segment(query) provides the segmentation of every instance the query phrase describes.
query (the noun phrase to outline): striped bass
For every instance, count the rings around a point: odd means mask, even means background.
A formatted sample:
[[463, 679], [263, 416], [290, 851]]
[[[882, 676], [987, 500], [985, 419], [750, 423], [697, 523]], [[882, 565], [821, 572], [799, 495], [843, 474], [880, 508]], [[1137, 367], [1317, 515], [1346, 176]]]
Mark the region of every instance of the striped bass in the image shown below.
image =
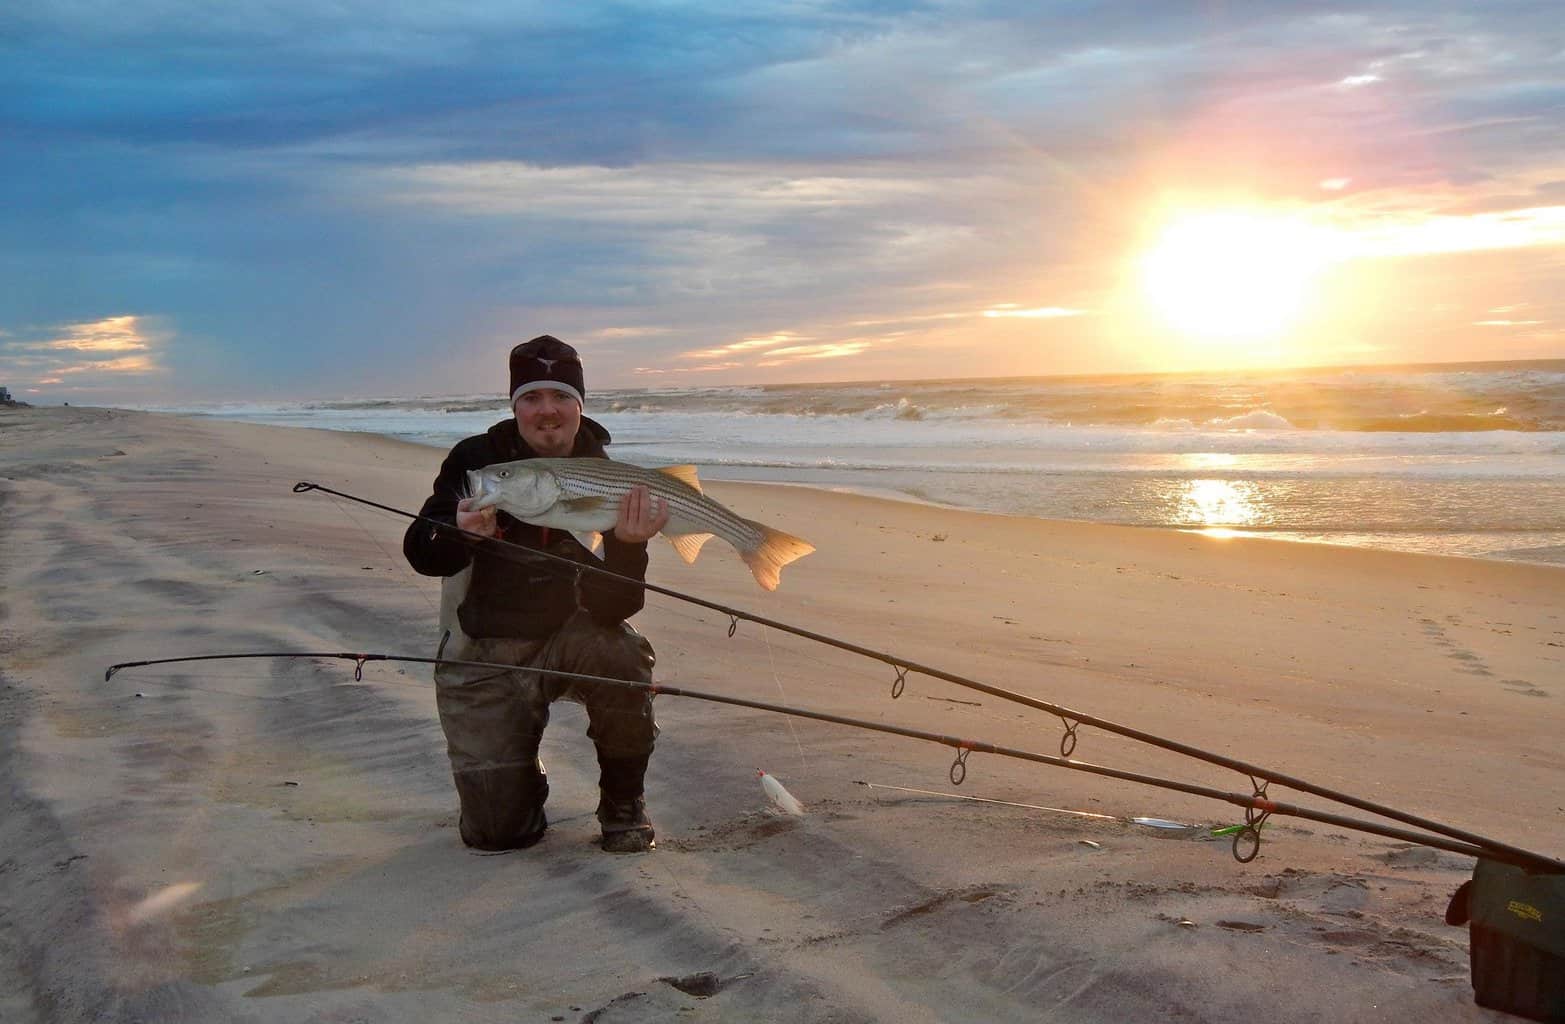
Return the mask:
[[683, 465], [649, 469], [601, 458], [534, 458], [490, 465], [467, 473], [473, 511], [496, 506], [525, 523], [583, 534], [611, 531], [617, 522], [621, 500], [637, 484], [646, 485], [651, 495], [666, 504], [671, 516], [662, 531], [686, 564], [695, 562], [703, 544], [715, 534], [734, 547], [763, 589], [775, 590], [783, 567], [815, 549], [806, 541], [740, 516], [703, 493], [695, 466]]

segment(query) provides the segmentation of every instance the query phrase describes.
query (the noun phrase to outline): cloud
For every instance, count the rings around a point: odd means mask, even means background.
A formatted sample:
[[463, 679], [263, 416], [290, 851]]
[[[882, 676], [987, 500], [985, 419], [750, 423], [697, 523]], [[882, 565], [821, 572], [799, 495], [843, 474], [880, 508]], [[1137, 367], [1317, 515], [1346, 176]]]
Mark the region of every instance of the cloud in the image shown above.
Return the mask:
[[[801, 363], [845, 358], [859, 355], [898, 336], [896, 332], [876, 338], [860, 336], [831, 340], [823, 340], [789, 331], [781, 331], [767, 336], [751, 337], [710, 348], [683, 352], [677, 358], [699, 363], [698, 369], [705, 371], [723, 370], [728, 371], [744, 368], [773, 369]], [[655, 372], [644, 368], [637, 373]]]
[[743, 368], [746, 364], [738, 362], [704, 364], [691, 367], [682, 367], [677, 370], [666, 367], [635, 367], [631, 372], [637, 376], [657, 376], [678, 373], [692, 372], [697, 373], [727, 372]]
[[763, 359], [756, 364], [759, 368], [773, 368], [787, 366], [802, 361], [836, 359], [860, 355], [875, 343], [867, 338], [825, 344], [788, 346], [768, 351]]
[[710, 348], [683, 352], [678, 358], [705, 361], [724, 358], [732, 355], [760, 350], [768, 352], [781, 350], [786, 346], [797, 346], [798, 342], [813, 340], [784, 330], [768, 336], [752, 337]]
[[172, 336], [158, 317], [124, 315], [33, 330], [15, 329], [6, 332], [0, 343], [0, 378], [7, 378], [32, 392], [47, 386], [67, 395], [122, 387], [129, 381], [147, 378], [164, 372], [158, 356]]
[[592, 332], [592, 336], [605, 339], [617, 339], [659, 337], [674, 333], [674, 329], [669, 327], [642, 326], [607, 327]]
[[1433, 255], [1527, 248], [1557, 248], [1565, 246], [1565, 205], [1465, 215], [1421, 214], [1371, 219], [1353, 227], [1347, 245], [1347, 255], [1374, 258]]
[[146, 351], [151, 347], [140, 323], [140, 318], [133, 316], [120, 316], [89, 323], [66, 326], [64, 337], [39, 343], [44, 349], [94, 352]]
[[983, 311], [981, 315], [986, 318], [1054, 319], [1076, 317], [1085, 315], [1085, 310], [1060, 307], [1045, 307], [1023, 308], [1015, 304], [1001, 304]]
[[891, 316], [880, 319], [868, 319], [851, 321], [850, 326], [857, 327], [896, 325], [914, 323], [924, 323], [965, 319], [972, 314], [961, 312], [940, 312], [926, 314]]
[[824, 174], [815, 168], [780, 165], [666, 164], [613, 167], [586, 166], [552, 167], [513, 162], [493, 162], [421, 165], [384, 170], [365, 184], [387, 202], [441, 208], [478, 217], [517, 216], [533, 220], [556, 219], [635, 226], [676, 226], [715, 222], [741, 226], [785, 214], [795, 215], [926, 198], [940, 183], [899, 169], [862, 167], [848, 173]]
[[157, 371], [156, 365], [147, 356], [132, 356], [108, 360], [95, 360], [59, 368], [58, 373], [70, 375], [79, 374], [144, 374]]

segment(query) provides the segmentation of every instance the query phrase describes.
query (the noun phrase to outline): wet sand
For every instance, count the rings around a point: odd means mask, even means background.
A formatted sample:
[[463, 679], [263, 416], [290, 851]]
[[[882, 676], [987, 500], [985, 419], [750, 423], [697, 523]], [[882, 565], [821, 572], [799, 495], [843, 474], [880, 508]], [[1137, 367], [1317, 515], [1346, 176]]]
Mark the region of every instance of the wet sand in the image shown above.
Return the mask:
[[[292, 660], [210, 663], [102, 674], [115, 661], [244, 650], [434, 652], [437, 582], [415, 576], [400, 558], [402, 519], [290, 487], [303, 478], [407, 509], [422, 501], [443, 453], [380, 438], [76, 408], [0, 410], [0, 1020], [593, 1021], [1309, 1021], [1502, 1019], [1471, 1005], [1465, 932], [1441, 923], [1445, 901], [1472, 867], [1467, 858], [1295, 819], [1273, 818], [1257, 861], [1241, 866], [1206, 829], [1239, 821], [1237, 807], [975, 752], [960, 788], [948, 783], [949, 747], [664, 696], [647, 794], [660, 848], [649, 856], [609, 856], [593, 847], [596, 769], [579, 707], [558, 704], [542, 751], [551, 775], [550, 834], [529, 852], [481, 856], [459, 844], [451, 784], [426, 668]], [[1298, 775], [1557, 856], [1565, 854], [1565, 570], [980, 515], [801, 488], [716, 483], [709, 490], [744, 515], [807, 537], [818, 546], [768, 595], [719, 541], [692, 567], [655, 542], [653, 581]], [[891, 668], [748, 623], [656, 595], [636, 622], [659, 650], [659, 680], [1049, 753], [1059, 750], [1059, 719], [913, 673], [896, 701]], [[1075, 758], [1240, 791], [1249, 780], [1083, 726]], [[754, 768], [768, 769], [810, 808], [803, 820], [769, 812]], [[1092, 818], [962, 799], [968, 796], [1106, 815]], [[1161, 831], [1127, 822], [1137, 815], [1201, 827]], [[1326, 809], [1324, 801], [1273, 787], [1272, 797]]]

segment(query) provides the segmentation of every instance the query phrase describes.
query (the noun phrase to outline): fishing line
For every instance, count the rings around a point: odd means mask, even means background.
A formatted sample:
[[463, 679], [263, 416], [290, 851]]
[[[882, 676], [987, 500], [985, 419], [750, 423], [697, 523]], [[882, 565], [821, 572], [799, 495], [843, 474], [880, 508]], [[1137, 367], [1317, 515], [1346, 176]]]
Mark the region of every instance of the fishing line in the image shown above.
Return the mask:
[[[412, 570], [405, 559], [391, 554], [369, 528], [358, 520], [344, 503], [338, 500], [336, 495], [328, 491], [328, 496], [334, 505], [380, 550], [382, 554], [391, 564], [400, 566], [404, 574], [412, 574], [415, 583], [419, 575]], [[432, 612], [439, 618], [439, 606], [421, 586], [414, 586]]]
[[1190, 824], [1146, 816], [1120, 816], [989, 798], [862, 781], [852, 780], [853, 784], [873, 790], [879, 789], [924, 795], [948, 800], [967, 801], [1049, 812], [1060, 815], [1115, 822], [1180, 833], [1181, 837], [1194, 837], [1198, 833], [1203, 833], [1205, 838], [1216, 838], [1235, 835], [1243, 830], [1245, 826], [1221, 826], [1213, 827]]
[[[688, 603], [716, 611], [729, 618], [731, 636], [741, 621], [748, 621], [882, 662], [896, 672], [890, 691], [894, 699], [903, 694], [910, 671], [1046, 712], [1060, 719], [1065, 730], [1059, 745], [1061, 761], [1067, 760], [1076, 748], [1078, 727], [1085, 725], [1238, 772], [1250, 778], [1253, 799], [1266, 803], [1268, 786], [1275, 783], [1458, 840], [1465, 846], [1507, 852], [1513, 857], [1536, 858], [1537, 854], [1481, 835], [1282, 773], [1020, 693], [739, 609], [611, 571], [503, 540], [486, 543], [486, 550], [507, 560], [561, 565], [576, 573], [595, 573]], [[451, 535], [488, 540], [448, 523], [302, 480], [293, 486], [294, 492], [322, 491], [414, 521], [427, 522]], [[1247, 811], [1247, 827], [1255, 828], [1264, 818]], [[961, 756], [953, 766], [953, 777], [964, 762]]]
[[[776, 687], [784, 703], [789, 703], [789, 699], [783, 687], [781, 679], [778, 673], [767, 628], [762, 626], [762, 637], [766, 647], [769, 663]], [[806, 757], [791, 717], [786, 720], [788, 728], [794, 740], [799, 755], [801, 771], [805, 771], [808, 766]]]
[[849, 780], [853, 784], [872, 790], [884, 790], [911, 793], [953, 800], [992, 804], [1043, 811], [1069, 816], [1110, 821], [1128, 821], [1132, 819], [1112, 815], [1009, 801], [990, 798], [869, 782], [860, 780]]

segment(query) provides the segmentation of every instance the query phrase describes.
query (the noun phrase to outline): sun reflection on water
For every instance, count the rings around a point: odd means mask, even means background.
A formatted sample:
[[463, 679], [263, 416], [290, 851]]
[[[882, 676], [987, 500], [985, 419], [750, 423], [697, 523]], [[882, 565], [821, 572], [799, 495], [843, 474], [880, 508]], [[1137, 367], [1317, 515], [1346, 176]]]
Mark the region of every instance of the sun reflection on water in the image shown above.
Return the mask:
[[1241, 481], [1237, 482], [1213, 479], [1199, 479], [1185, 482], [1176, 499], [1175, 521], [1194, 527], [1211, 536], [1219, 537], [1235, 535], [1234, 527], [1252, 527], [1262, 524], [1266, 518], [1261, 504], [1259, 491], [1252, 482]]

